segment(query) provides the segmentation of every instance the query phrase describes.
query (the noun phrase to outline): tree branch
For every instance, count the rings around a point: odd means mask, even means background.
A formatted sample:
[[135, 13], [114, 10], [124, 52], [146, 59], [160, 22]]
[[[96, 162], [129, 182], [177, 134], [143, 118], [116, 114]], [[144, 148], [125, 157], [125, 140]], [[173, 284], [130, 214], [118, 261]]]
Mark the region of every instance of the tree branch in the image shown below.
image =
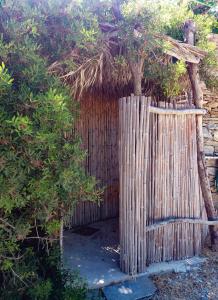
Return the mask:
[[5, 219], [1, 218], [0, 217], [0, 222], [4, 224], [8, 227], [13, 228], [11, 229], [15, 230], [15, 227], [6, 221]]

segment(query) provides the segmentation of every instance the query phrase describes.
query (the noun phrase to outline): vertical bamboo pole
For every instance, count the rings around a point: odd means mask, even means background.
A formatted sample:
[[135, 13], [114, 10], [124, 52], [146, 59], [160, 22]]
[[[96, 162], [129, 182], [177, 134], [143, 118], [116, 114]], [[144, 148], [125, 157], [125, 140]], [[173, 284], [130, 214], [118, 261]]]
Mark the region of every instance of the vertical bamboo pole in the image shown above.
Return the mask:
[[121, 269], [125, 272], [132, 274], [145, 271], [146, 265], [146, 204], [147, 182], [148, 156], [149, 124], [149, 114], [148, 107], [150, 100], [142, 96], [132, 96], [131, 97], [120, 99], [119, 110], [120, 108], [119, 133], [119, 152], [120, 189], [120, 248], [121, 246], [120, 263]]

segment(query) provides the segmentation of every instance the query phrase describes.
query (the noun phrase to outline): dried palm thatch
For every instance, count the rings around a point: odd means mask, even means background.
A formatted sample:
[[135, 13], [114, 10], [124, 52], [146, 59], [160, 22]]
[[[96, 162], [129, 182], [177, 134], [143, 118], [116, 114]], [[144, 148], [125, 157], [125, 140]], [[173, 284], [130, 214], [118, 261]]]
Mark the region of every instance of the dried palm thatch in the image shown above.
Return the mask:
[[111, 90], [116, 91], [116, 89], [123, 89], [131, 84], [131, 78], [132, 76], [128, 65], [125, 60], [122, 63], [117, 61], [117, 55], [113, 56], [108, 45], [105, 42], [102, 47], [99, 48], [99, 53], [98, 53], [92, 57], [82, 59], [80, 55], [79, 56], [73, 52], [68, 57], [75, 62], [76, 60], [76, 65], [73, 70], [68, 72], [64, 75], [64, 69], [62, 69], [62, 63], [58, 62], [53, 63], [49, 68], [49, 72], [58, 72], [63, 80], [70, 81], [72, 88], [72, 94], [78, 98], [85, 92], [88, 91], [92, 92], [102, 90]]
[[170, 47], [164, 50], [164, 52], [168, 55], [177, 58], [178, 60], [182, 60], [191, 63], [198, 64], [202, 58], [203, 59], [206, 55], [206, 52], [198, 47], [175, 40], [168, 36], [161, 36], [163, 37], [157, 36], [157, 38], [162, 38], [169, 46]]
[[[56, 62], [51, 65], [49, 69], [50, 72], [58, 72], [63, 80], [65, 80], [71, 83], [73, 96], [75, 96], [79, 99], [86, 91], [93, 92], [106, 91], [110, 94], [116, 94], [119, 96], [123, 96], [122, 91], [128, 91], [132, 85], [132, 74], [130, 66], [128, 62], [124, 57], [121, 49], [119, 43], [112, 41], [109, 38], [103, 41], [96, 54], [90, 57], [84, 57], [79, 53], [78, 49], [74, 49], [74, 51], [68, 55], [68, 59], [72, 60], [75, 64], [73, 69], [66, 73], [60, 62]], [[155, 60], [162, 64], [168, 63], [174, 57], [179, 60], [186, 61], [184, 62], [198, 63], [205, 57], [206, 52], [194, 46], [189, 45], [173, 39], [167, 36], [156, 34], [154, 37], [157, 42], [155, 48], [161, 50], [158, 56], [152, 51], [152, 54], [144, 53], [146, 59], [150, 59], [150, 63]], [[154, 83], [150, 82], [145, 79], [144, 84], [144, 89], [149, 95], [151, 91], [151, 86], [155, 87]], [[162, 50], [161, 46], [164, 42], [165, 47]]]

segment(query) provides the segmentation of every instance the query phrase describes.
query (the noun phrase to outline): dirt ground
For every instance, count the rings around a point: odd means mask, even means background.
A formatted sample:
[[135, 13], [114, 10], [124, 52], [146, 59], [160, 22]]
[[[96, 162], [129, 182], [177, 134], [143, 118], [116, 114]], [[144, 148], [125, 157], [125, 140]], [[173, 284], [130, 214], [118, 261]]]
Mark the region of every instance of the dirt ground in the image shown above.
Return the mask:
[[154, 297], [152, 297], [152, 300], [201, 300], [199, 299], [208, 300], [218, 300], [218, 252], [212, 252], [209, 248], [205, 248], [203, 254], [207, 259], [203, 264], [189, 272], [183, 273], [175, 273], [165, 274], [157, 276], [152, 276], [152, 279], [157, 287], [157, 291]]

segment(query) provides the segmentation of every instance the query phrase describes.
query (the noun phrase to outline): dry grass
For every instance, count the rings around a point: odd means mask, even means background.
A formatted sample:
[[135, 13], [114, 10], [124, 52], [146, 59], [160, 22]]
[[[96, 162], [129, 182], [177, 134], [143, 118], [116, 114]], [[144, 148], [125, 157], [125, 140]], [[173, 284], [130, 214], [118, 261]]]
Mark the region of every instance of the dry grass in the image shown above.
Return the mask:
[[[97, 95], [101, 89], [115, 95], [118, 94], [120, 97], [120, 91], [128, 90], [128, 87], [132, 85], [132, 73], [129, 59], [123, 57], [123, 47], [122, 43], [114, 42], [114, 35], [112, 41], [107, 35], [103, 41], [99, 42], [99, 46], [93, 53], [93, 55], [89, 53], [84, 53], [78, 48], [73, 49], [72, 52], [65, 56], [65, 60], [68, 60], [72, 62], [72, 68], [70, 71], [65, 69], [63, 61], [55, 61], [49, 68], [49, 72], [59, 74], [60, 78], [71, 84], [73, 96], [80, 99], [83, 93], [97, 91]], [[139, 55], [149, 62], [151, 65], [155, 62], [162, 64], [166, 64], [174, 57], [180, 60], [186, 61], [194, 63], [199, 63], [201, 59], [205, 57], [206, 52], [194, 46], [183, 43], [179, 41], [175, 40], [168, 36], [156, 34], [154, 36], [155, 44], [153, 45], [153, 49], [145, 51], [143, 46]], [[154, 50], [158, 50], [156, 54]]]
[[207, 248], [205, 248], [203, 253], [207, 258], [206, 262], [197, 268], [193, 269], [189, 272], [185, 273], [175, 273], [165, 274], [157, 276], [153, 276], [152, 278], [158, 290], [156, 294], [152, 299], [155, 300], [197, 300], [201, 299], [214, 300], [218, 300], [218, 252], [213, 252]]

